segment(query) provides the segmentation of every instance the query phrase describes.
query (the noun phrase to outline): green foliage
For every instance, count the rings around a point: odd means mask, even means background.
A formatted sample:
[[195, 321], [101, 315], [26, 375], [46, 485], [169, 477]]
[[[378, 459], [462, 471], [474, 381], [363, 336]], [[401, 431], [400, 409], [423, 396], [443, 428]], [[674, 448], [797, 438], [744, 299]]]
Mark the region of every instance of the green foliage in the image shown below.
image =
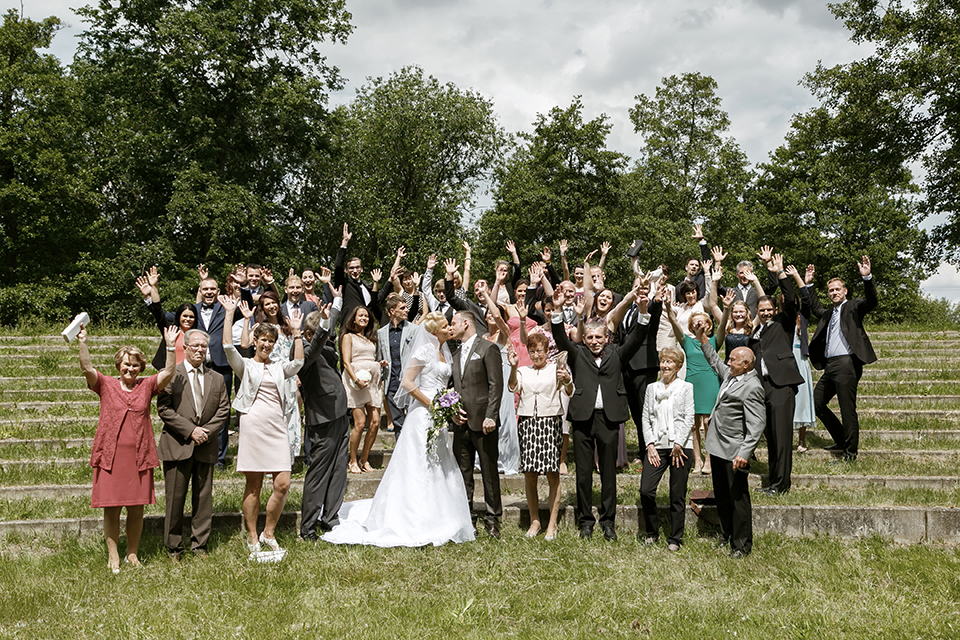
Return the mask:
[[[483, 213], [478, 222], [478, 239], [474, 248], [474, 272], [478, 278], [490, 277], [494, 261], [507, 255], [504, 247], [507, 240], [515, 241], [522, 264], [526, 265], [538, 258], [544, 245], [551, 245], [556, 253], [558, 240], [567, 239], [569, 244], [570, 269], [604, 241], [616, 242], [613, 254], [625, 251], [630, 242], [625, 239], [642, 231], [631, 227], [623, 212], [622, 179], [628, 158], [605, 147], [611, 126], [605, 114], [585, 123], [582, 117], [583, 104], [577, 96], [567, 108], [554, 107], [548, 114], [537, 114], [532, 133], [521, 132], [517, 136], [523, 141], [506, 163], [495, 172], [494, 207]], [[626, 291], [630, 283], [629, 266], [622, 261], [612, 261], [608, 266], [608, 285]]]
[[449, 254], [465, 235], [462, 221], [475, 203], [476, 190], [499, 162], [509, 138], [496, 121], [492, 102], [475, 91], [460, 89], [451, 83], [443, 84], [417, 67], [406, 67], [388, 76], [371, 79], [359, 90], [353, 103], [336, 111], [331, 122], [336, 145], [332, 154], [319, 154], [304, 194], [303, 217], [308, 236], [307, 246], [321, 248], [320, 254], [332, 257], [343, 221], [349, 222], [356, 236], [351, 248], [366, 264], [388, 267], [398, 246], [405, 245], [407, 250], [406, 266], [420, 270], [430, 253]]
[[820, 65], [804, 79], [837, 122], [839, 152], [860, 163], [867, 163], [870, 172], [892, 175], [904, 174], [911, 163], [921, 163], [925, 172], [923, 197], [917, 202], [922, 215], [944, 214], [947, 221], [937, 226], [933, 235], [938, 253], [953, 264], [960, 263], [960, 151], [956, 143], [960, 135], [960, 101], [956, 89], [960, 76], [960, 14], [955, 3], [938, 0], [918, 0], [914, 2], [867, 0], [846, 0], [829, 6], [832, 12], [846, 24], [854, 42], [871, 44], [873, 54], [861, 60], [828, 68]]

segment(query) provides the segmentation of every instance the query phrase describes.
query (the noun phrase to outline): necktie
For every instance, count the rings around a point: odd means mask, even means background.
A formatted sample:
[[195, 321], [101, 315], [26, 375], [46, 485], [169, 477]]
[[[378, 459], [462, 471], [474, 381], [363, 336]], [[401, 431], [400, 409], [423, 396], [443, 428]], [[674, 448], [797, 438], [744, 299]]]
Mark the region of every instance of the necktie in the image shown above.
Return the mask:
[[202, 394], [199, 382], [200, 369], [192, 369], [192, 389], [194, 398], [195, 410], [197, 416], [201, 416], [202, 398]]

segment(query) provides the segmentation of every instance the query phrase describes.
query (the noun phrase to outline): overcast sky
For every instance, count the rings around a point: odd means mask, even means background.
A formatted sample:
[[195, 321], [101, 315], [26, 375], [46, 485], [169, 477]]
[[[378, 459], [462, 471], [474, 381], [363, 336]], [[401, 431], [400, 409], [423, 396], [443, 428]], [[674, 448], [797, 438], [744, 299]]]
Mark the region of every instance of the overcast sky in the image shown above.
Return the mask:
[[[849, 41], [847, 29], [817, 0], [725, 0], [721, 1], [553, 0], [346, 0], [355, 30], [347, 45], [329, 47], [329, 59], [349, 81], [346, 90], [331, 97], [334, 104], [349, 101], [367, 77], [383, 76], [412, 63], [442, 81], [473, 89], [492, 99], [502, 125], [512, 132], [529, 129], [536, 115], [556, 106], [568, 106], [574, 96], [581, 94], [586, 120], [605, 112], [614, 124], [608, 146], [635, 158], [640, 138], [633, 131], [627, 114], [637, 94], [652, 95], [664, 76], [696, 71], [713, 77], [732, 124], [729, 134], [737, 140], [752, 163], [763, 162], [782, 141], [793, 115], [816, 105], [810, 93], [797, 82], [820, 61], [828, 66], [853, 60], [869, 53]], [[54, 14], [69, 25], [56, 38], [51, 51], [66, 63], [70, 61], [83, 24], [69, 7], [82, 5], [84, 0], [28, 0], [23, 3], [27, 16], [36, 20]], [[944, 267], [923, 286], [929, 295], [960, 300], [960, 274], [953, 267]], [[0, 5], [20, 8], [20, 1], [0, 0]]]

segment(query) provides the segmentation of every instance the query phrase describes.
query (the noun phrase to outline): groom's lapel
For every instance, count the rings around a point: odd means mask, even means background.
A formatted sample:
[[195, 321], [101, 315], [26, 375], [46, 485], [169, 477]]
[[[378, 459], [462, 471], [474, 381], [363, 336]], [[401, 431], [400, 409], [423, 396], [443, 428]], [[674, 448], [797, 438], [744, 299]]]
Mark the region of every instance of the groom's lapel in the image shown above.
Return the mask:
[[453, 375], [456, 387], [460, 387], [462, 382], [461, 363], [461, 356], [463, 349], [459, 347], [453, 355]]

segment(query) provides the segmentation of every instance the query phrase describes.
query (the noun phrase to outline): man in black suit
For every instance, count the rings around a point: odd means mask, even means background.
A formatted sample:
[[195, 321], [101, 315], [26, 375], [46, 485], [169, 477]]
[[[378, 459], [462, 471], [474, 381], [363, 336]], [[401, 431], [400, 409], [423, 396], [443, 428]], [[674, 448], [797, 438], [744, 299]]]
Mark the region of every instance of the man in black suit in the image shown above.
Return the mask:
[[[638, 351], [624, 364], [623, 377], [627, 390], [627, 400], [637, 429], [640, 452], [646, 450], [642, 430], [642, 415], [647, 385], [656, 382], [659, 370], [659, 361], [656, 342], [656, 332], [647, 331]], [[635, 301], [627, 311], [618, 329], [618, 342], [623, 342], [627, 334], [635, 328], [642, 318], [639, 304]], [[654, 305], [650, 311], [649, 324], [654, 327], [659, 327], [662, 305]], [[634, 286], [638, 285], [635, 279]]]
[[172, 382], [158, 395], [157, 406], [163, 425], [157, 447], [159, 456], [163, 462], [165, 498], [164, 544], [172, 559], [178, 559], [183, 552], [182, 535], [186, 495], [192, 484], [191, 550], [196, 554], [205, 554], [212, 523], [213, 503], [212, 499], [213, 467], [218, 458], [217, 431], [223, 428], [230, 411], [229, 396], [222, 376], [203, 365], [210, 337], [203, 331], [191, 329], [184, 335], [185, 359], [177, 368]]
[[[878, 300], [869, 257], [865, 255], [857, 265], [864, 282], [865, 298], [847, 299], [847, 288], [842, 280], [836, 277], [827, 283], [827, 292], [833, 306], [828, 309], [823, 307], [816, 295], [811, 295], [811, 315], [820, 319], [809, 347], [809, 358], [814, 367], [824, 371], [814, 391], [815, 412], [834, 439], [835, 445], [827, 448], [838, 452], [843, 461], [854, 461], [858, 455], [859, 423], [856, 405], [858, 385], [864, 365], [878, 360], [863, 326], [863, 317], [877, 306]], [[826, 406], [835, 395], [838, 399], [841, 420]]]
[[317, 305], [313, 302], [308, 300], [304, 297], [304, 284], [300, 277], [294, 275], [290, 275], [285, 282], [284, 295], [285, 300], [280, 306], [280, 310], [284, 317], [289, 319], [291, 313], [293, 309], [299, 309], [303, 318], [315, 311], [319, 310]]
[[798, 306], [792, 280], [783, 269], [783, 257], [778, 254], [774, 255], [770, 246], [764, 246], [758, 255], [764, 260], [770, 273], [775, 275], [783, 294], [782, 310], [777, 314], [774, 298], [767, 296], [759, 297], [757, 310], [759, 325], [754, 331], [747, 344], [755, 354], [755, 369], [760, 376], [764, 387], [766, 416], [765, 429], [768, 450], [769, 478], [768, 486], [759, 490], [770, 495], [788, 492], [791, 486], [793, 425], [797, 389], [804, 381], [793, 354], [793, 336], [796, 329]]
[[[197, 320], [196, 327], [209, 335], [209, 344], [205, 361], [206, 365], [223, 376], [228, 395], [228, 400], [233, 387], [233, 375], [222, 346], [223, 331], [232, 331], [232, 327], [224, 328], [225, 310], [218, 300], [219, 290], [217, 282], [212, 278], [207, 277], [201, 280], [200, 285], [201, 302], [195, 305], [195, 309]], [[229, 433], [228, 429], [229, 419], [228, 415], [218, 433], [218, 458], [216, 466], [221, 469], [225, 464], [229, 438]]]
[[568, 363], [572, 371], [575, 389], [569, 405], [568, 415], [572, 425], [576, 471], [578, 522], [581, 538], [591, 538], [596, 520], [592, 513], [592, 501], [594, 446], [597, 450], [601, 483], [600, 525], [605, 539], [615, 541], [617, 537], [615, 526], [616, 504], [616, 462], [619, 425], [630, 417], [626, 391], [621, 371], [641, 347], [650, 327], [646, 289], [647, 283], [641, 281], [627, 296], [631, 302], [638, 300], [640, 317], [620, 345], [606, 343], [606, 325], [597, 322], [586, 325], [582, 344], [574, 344], [567, 337], [561, 311], [563, 292], [555, 289], [551, 330], [559, 351], [568, 351]]
[[374, 287], [361, 279], [363, 271], [361, 261], [357, 256], [346, 260], [346, 249], [352, 235], [348, 228], [348, 224], [344, 222], [342, 242], [335, 259], [334, 277], [332, 286], [342, 290], [343, 306], [341, 317], [341, 321], [349, 317], [354, 308], [361, 305], [367, 306], [372, 318], [379, 320], [382, 317], [377, 293]]
[[311, 460], [304, 481], [300, 535], [307, 540], [317, 540], [317, 526], [325, 533], [339, 523], [338, 515], [345, 494], [348, 456], [349, 424], [346, 395], [337, 366], [337, 354], [334, 341], [327, 338], [335, 335], [343, 299], [336, 288], [328, 320], [323, 321], [321, 312], [313, 312], [304, 319], [304, 336], [309, 342], [304, 348], [304, 363], [299, 372], [306, 427], [306, 436], [310, 443]]
[[502, 515], [502, 508], [498, 466], [499, 410], [504, 386], [501, 354], [498, 346], [477, 334], [473, 315], [465, 310], [455, 313], [450, 336], [461, 344], [453, 353], [452, 372], [454, 387], [461, 398], [463, 406], [460, 417], [454, 419], [453, 447], [464, 482], [470, 511], [473, 515], [474, 469], [475, 457], [479, 457], [485, 503], [484, 523], [489, 536], [500, 539], [499, 519]]

